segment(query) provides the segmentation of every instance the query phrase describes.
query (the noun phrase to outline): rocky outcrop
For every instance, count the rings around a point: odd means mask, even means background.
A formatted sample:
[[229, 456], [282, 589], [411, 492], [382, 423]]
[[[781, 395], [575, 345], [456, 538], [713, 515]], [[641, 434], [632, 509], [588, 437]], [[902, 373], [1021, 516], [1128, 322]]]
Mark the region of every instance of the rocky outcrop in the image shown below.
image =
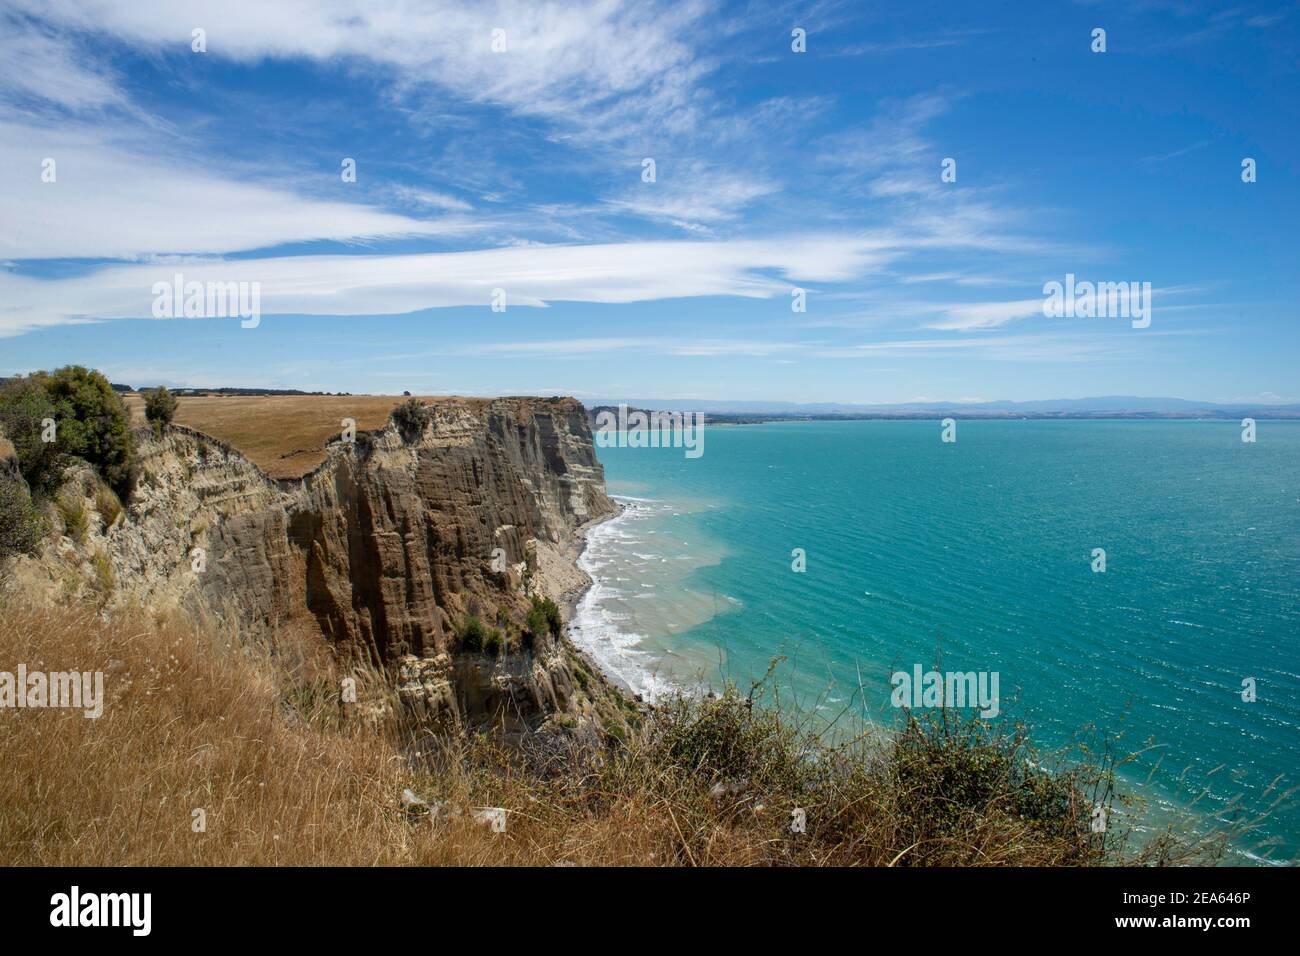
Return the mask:
[[[336, 645], [378, 666], [409, 653], [424, 657], [448, 650], [455, 624], [470, 613], [492, 620], [499, 604], [522, 611], [517, 579], [532, 539], [541, 547], [561, 545], [585, 522], [613, 512], [581, 406], [575, 402], [504, 399], [481, 409], [448, 403], [431, 406], [422, 430], [409, 441], [395, 429], [357, 437], [356, 447], [333, 450], [326, 464], [291, 493], [295, 500], [287, 513], [289, 540], [303, 563], [306, 605]], [[258, 550], [256, 533], [248, 547]]]
[[[586, 719], [603, 708], [575, 671], [592, 672], [566, 643], [546, 638], [527, 650], [517, 638], [529, 601], [526, 588], [545, 589], [539, 565], [572, 565], [564, 555], [582, 525], [613, 513], [582, 405], [571, 399], [504, 398], [488, 402], [443, 401], [427, 407], [418, 428], [358, 433], [354, 442], [332, 442], [324, 464], [301, 480], [273, 482], [234, 449], [188, 430], [170, 429], [161, 439], [141, 438], [141, 478], [126, 519], [94, 533], [84, 547], [107, 553], [121, 594], [153, 604], [170, 603], [254, 625], [302, 617], [314, 622], [346, 666], [384, 671], [413, 715], [501, 721], [532, 727], [560, 715]], [[508, 640], [495, 654], [459, 648], [456, 629], [471, 615], [503, 625]]]

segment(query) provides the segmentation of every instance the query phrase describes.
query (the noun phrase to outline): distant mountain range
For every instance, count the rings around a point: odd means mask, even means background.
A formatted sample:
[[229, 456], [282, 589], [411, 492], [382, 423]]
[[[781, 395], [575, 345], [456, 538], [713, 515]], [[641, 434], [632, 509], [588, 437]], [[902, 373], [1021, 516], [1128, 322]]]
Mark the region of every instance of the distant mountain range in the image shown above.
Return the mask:
[[621, 403], [633, 408], [705, 413], [724, 421], [744, 421], [806, 419], [873, 419], [950, 417], [959, 418], [1122, 418], [1235, 419], [1245, 417], [1270, 418], [1300, 418], [1300, 404], [1220, 403], [1166, 397], [1103, 396], [1086, 398], [1024, 401], [960, 402], [916, 402], [889, 404], [801, 403], [783, 402], [708, 400], [603, 399], [588, 403], [588, 408], [616, 406]]

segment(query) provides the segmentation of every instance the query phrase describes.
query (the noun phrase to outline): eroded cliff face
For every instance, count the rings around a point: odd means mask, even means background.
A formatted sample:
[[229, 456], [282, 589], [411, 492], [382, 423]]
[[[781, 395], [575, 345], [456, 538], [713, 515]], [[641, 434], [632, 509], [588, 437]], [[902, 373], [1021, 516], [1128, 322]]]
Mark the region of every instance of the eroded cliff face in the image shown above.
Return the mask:
[[403, 435], [395, 426], [332, 444], [325, 462], [303, 480], [274, 482], [235, 451], [203, 436], [180, 429], [141, 443], [142, 480], [125, 517], [79, 544], [63, 538], [60, 551], [110, 561], [117, 596], [156, 605], [168, 603], [255, 625], [294, 619], [311, 620], [334, 647], [344, 667], [371, 667], [389, 675], [405, 705], [420, 716], [532, 726], [557, 718], [564, 722], [592, 717], [608, 706], [593, 667], [564, 642], [546, 638], [529, 650], [516, 641], [506, 653], [487, 654], [457, 647], [456, 628], [472, 613], [491, 625], [501, 619], [509, 630], [521, 624], [529, 602], [525, 587], [558, 600], [575, 580], [545, 573], [545, 567], [572, 567], [578, 528], [613, 513], [583, 407], [571, 399], [506, 398], [489, 402], [447, 401], [428, 406], [422, 426]]
[[[297, 492], [288, 516], [288, 540], [304, 561], [305, 603], [337, 645], [380, 666], [408, 653], [423, 656], [447, 651], [454, 624], [470, 612], [491, 620], [501, 602], [517, 604], [518, 567], [526, 562], [530, 539], [542, 547], [563, 547], [583, 523], [613, 513], [580, 404], [573, 401], [499, 400], [480, 411], [461, 405], [435, 405], [421, 432], [408, 441], [395, 429], [358, 437], [356, 452], [338, 451]], [[494, 551], [498, 564], [517, 569], [506, 575], [493, 570]]]

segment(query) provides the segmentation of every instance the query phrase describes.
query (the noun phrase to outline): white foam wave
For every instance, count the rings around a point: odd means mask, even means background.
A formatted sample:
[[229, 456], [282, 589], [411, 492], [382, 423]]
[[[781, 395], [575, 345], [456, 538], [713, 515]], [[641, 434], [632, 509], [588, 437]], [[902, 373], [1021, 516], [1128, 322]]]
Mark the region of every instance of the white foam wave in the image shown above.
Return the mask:
[[578, 566], [592, 578], [593, 583], [577, 606], [569, 628], [571, 640], [586, 652], [611, 676], [651, 701], [671, 690], [671, 685], [656, 675], [652, 658], [638, 648], [644, 637], [624, 628], [626, 617], [610, 611], [609, 601], [623, 594], [612, 581], [627, 581], [622, 577], [612, 577], [604, 573], [621, 542], [634, 541], [640, 536], [628, 529], [653, 514], [652, 500], [615, 496], [624, 506], [623, 513], [588, 530], [584, 549], [578, 560]]

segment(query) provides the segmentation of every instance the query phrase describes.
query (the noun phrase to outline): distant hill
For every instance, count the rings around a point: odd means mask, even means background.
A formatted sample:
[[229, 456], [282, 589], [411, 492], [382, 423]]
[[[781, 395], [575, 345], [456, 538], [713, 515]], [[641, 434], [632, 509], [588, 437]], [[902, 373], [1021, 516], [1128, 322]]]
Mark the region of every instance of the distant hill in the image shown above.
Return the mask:
[[[1167, 397], [1103, 396], [1089, 398], [967, 403], [959, 402], [923, 402], [884, 404], [802, 403], [751, 401], [626, 399], [622, 404], [641, 409], [705, 412], [717, 421], [875, 419], [955, 417], [960, 418], [1199, 418], [1238, 419], [1242, 417], [1271, 418], [1300, 418], [1300, 404], [1224, 404]], [[589, 407], [617, 407], [619, 400], [602, 399]]]

